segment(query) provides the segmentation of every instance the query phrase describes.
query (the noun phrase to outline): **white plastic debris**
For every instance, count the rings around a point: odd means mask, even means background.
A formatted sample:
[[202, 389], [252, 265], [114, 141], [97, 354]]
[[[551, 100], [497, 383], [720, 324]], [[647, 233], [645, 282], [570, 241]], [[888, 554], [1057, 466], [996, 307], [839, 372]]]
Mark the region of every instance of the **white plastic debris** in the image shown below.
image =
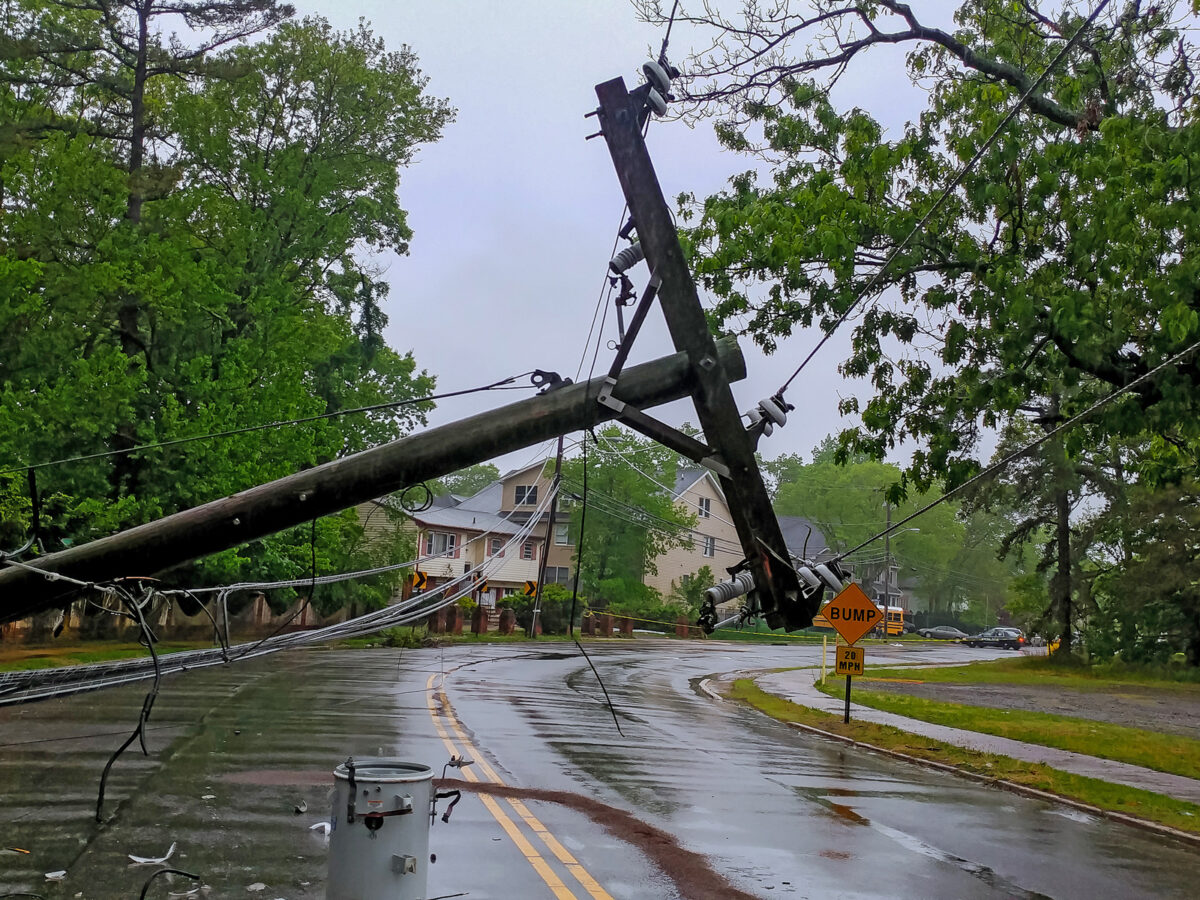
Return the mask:
[[216, 798], [216, 795], [212, 794], [206, 794], [201, 797], [202, 800], [211, 800]]
[[305, 813], [308, 809], [306, 801], [302, 800], [301, 802], [294, 807], [295, 811], [295, 814], [299, 815]]
[[328, 836], [332, 828], [331, 823], [327, 822], [320, 822], [310, 826], [310, 831], [318, 831], [323, 835]]
[[67, 870], [59, 870], [51, 872], [45, 873], [45, 879], [48, 881], [60, 881], [64, 880], [67, 874]]
[[260, 892], [266, 889], [267, 885], [261, 882], [257, 882], [247, 886], [246, 890], [249, 892]]
[[176, 848], [176, 843], [173, 842], [164, 856], [158, 858], [142, 857], [132, 854], [128, 854], [129, 859], [136, 865], [155, 865], [165, 863], [173, 854]]

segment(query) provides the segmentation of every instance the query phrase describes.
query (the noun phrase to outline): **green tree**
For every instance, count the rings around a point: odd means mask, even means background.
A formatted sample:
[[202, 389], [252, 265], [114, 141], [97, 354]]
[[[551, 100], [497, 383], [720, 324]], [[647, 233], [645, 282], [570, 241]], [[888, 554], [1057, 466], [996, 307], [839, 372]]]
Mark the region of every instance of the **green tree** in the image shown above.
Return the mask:
[[[1073, 396], [1059, 413], [1068, 416], [1098, 392], [1127, 384], [1200, 336], [1200, 303], [1194, 290], [1200, 223], [1191, 176], [1200, 160], [1193, 77], [1198, 61], [1190, 33], [1176, 28], [1182, 3], [1115, 4], [1074, 48], [992, 146], [982, 149], [1003, 114], [1084, 23], [1078, 5], [969, 0], [959, 7], [953, 34], [925, 26], [913, 8], [893, 0], [840, 4], [785, 2], [775, 16], [749, 3], [749, 39], [739, 41], [730, 20], [711, 19], [729, 55], [691, 69], [690, 95], [699, 102], [729, 102], [748, 129], [726, 126], [721, 133], [730, 146], [747, 149], [760, 128], [763, 152], [775, 161], [770, 184], [749, 172], [734, 179], [732, 189], [687, 210], [695, 217], [689, 240], [699, 278], [718, 297], [713, 314], [719, 324], [739, 323], [769, 350], [796, 327], [832, 323], [862, 298], [845, 375], [870, 379], [875, 394], [864, 405], [848, 397], [843, 411], [861, 415], [861, 425], [843, 435], [844, 444], [878, 456], [905, 438], [921, 443], [906, 474], [922, 487], [943, 476], [954, 485], [976, 469], [980, 434], [1023, 412], [1024, 401], [1062, 387]], [[1194, 465], [1200, 368], [1191, 363], [1168, 369], [1097, 418], [1111, 433], [1156, 435], [1154, 465], [1166, 470]], [[864, 110], [838, 110], [821, 75], [859, 66], [875, 45], [908, 44], [910, 76], [929, 92], [927, 108], [892, 139]], [[979, 150], [981, 158], [939, 208], [933, 208], [954, 172]], [[766, 56], [752, 51], [758, 39], [775, 40]], [[716, 86], [699, 87], [724, 71]]]
[[441, 478], [433, 487], [436, 494], [455, 494], [461, 496], [471, 496], [498, 479], [500, 475], [499, 469], [495, 465], [488, 463], [480, 463]]
[[[933, 508], [912, 525], [895, 533], [890, 540], [892, 558], [901, 578], [918, 580], [920, 594], [932, 612], [954, 612], [974, 602], [993, 611], [1001, 608], [1009, 577], [1018, 569], [1018, 557], [1005, 563], [996, 558], [1008, 523], [985, 510], [964, 515], [958, 503], [945, 503]], [[900, 468], [860, 456], [854, 461], [840, 462], [836, 440], [829, 436], [813, 451], [813, 462], [804, 466], [797, 457], [783, 457], [768, 466], [778, 480], [774, 504], [777, 514], [803, 516], [816, 525], [834, 550], [847, 550], [875, 536], [886, 527], [889, 502], [893, 522], [902, 519], [934, 498], [934, 494], [897, 496], [896, 486], [901, 476]], [[881, 576], [886, 561], [885, 540], [877, 540], [847, 559], [861, 582], [868, 583]]]
[[[407, 249], [410, 232], [397, 199], [398, 176], [419, 144], [436, 140], [452, 111], [430, 97], [410, 51], [388, 52], [365, 26], [340, 34], [319, 18], [279, 25], [284, 9], [268, 2], [15, 3], [5, 5], [20, 45], [0, 43], [0, 105], [14, 127], [0, 138], [0, 274], [0, 360], [0, 461], [36, 462], [425, 396], [434, 380], [382, 341], [384, 286], [363, 252]], [[50, 529], [59, 539], [86, 540], [388, 440], [423, 422], [428, 403], [42, 470], [38, 483], [58, 504], [46, 506]], [[214, 580], [289, 577], [306, 568], [308, 532], [304, 527], [208, 560], [188, 577]], [[167, 36], [129, 24], [158, 13], [176, 15], [193, 30]], [[338, 535], [350, 555], [356, 534], [339, 516], [319, 521], [319, 545]], [[141, 143], [130, 131], [135, 101], [143, 104]], [[134, 31], [143, 51], [126, 57]]]
[[[598, 443], [588, 447], [586, 463], [586, 492], [584, 484], [585, 463], [582, 455], [563, 462], [563, 491], [583, 500], [571, 506], [570, 535], [575, 546], [582, 589], [596, 605], [618, 604], [629, 611], [642, 605], [660, 602], [657, 592], [643, 584], [644, 575], [656, 573], [655, 559], [672, 547], [691, 546], [696, 517], [676, 506], [670, 492], [674, 486], [678, 462], [677, 455], [658, 444], [636, 437], [617, 425], [597, 429]], [[586, 531], [580, 541], [580, 528], [586, 515]]]

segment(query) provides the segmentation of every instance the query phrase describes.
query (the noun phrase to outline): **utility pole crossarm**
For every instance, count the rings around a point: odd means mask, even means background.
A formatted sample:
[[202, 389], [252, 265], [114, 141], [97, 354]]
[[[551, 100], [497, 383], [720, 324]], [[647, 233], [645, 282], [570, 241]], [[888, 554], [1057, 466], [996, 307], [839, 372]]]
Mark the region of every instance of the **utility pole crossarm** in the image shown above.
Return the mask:
[[[150, 575], [218, 551], [246, 543], [412, 485], [449, 474], [465, 467], [614, 419], [617, 413], [595, 402], [605, 379], [571, 385], [419, 433], [82, 545], [27, 561], [38, 569], [93, 583], [131, 575]], [[619, 400], [645, 409], [689, 396], [695, 386], [687, 355], [679, 353], [625, 370], [616, 393]], [[65, 604], [78, 593], [77, 587], [25, 569], [0, 567], [0, 622], [12, 621]], [[717, 368], [734, 381], [745, 377], [744, 361], [734, 340], [720, 343]]]
[[801, 628], [809, 625], [816, 610], [804, 598], [796, 573], [792, 570], [783, 536], [755, 459], [755, 442], [742, 423], [727, 378], [716, 363], [716, 348], [667, 205], [641, 133], [640, 120], [644, 99], [627, 91], [623, 79], [618, 78], [596, 86], [600, 123], [647, 263], [659, 285], [657, 293], [675, 348], [687, 354], [695, 385], [692, 398], [708, 443], [729, 472], [719, 476], [749, 569], [753, 573], [760, 610], [771, 627]]

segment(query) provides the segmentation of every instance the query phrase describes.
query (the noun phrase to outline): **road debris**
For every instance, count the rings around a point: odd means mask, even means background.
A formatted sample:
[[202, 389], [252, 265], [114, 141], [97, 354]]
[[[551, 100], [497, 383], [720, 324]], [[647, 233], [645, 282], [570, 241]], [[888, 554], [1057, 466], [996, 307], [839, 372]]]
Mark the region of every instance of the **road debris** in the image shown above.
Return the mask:
[[176, 849], [177, 843], [173, 841], [168, 850], [164, 856], [155, 858], [147, 857], [142, 857], [132, 854], [128, 854], [129, 859], [136, 865], [155, 865], [165, 863], [172, 856]]

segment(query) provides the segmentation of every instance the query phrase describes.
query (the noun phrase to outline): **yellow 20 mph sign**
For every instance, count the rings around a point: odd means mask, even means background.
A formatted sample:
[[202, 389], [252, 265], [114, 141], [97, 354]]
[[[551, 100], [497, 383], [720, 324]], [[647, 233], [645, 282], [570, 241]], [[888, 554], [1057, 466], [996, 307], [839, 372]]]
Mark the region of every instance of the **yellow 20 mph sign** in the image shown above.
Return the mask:
[[865, 653], [863, 648], [838, 645], [836, 649], [835, 670], [836, 675], [859, 676], [864, 673]]

